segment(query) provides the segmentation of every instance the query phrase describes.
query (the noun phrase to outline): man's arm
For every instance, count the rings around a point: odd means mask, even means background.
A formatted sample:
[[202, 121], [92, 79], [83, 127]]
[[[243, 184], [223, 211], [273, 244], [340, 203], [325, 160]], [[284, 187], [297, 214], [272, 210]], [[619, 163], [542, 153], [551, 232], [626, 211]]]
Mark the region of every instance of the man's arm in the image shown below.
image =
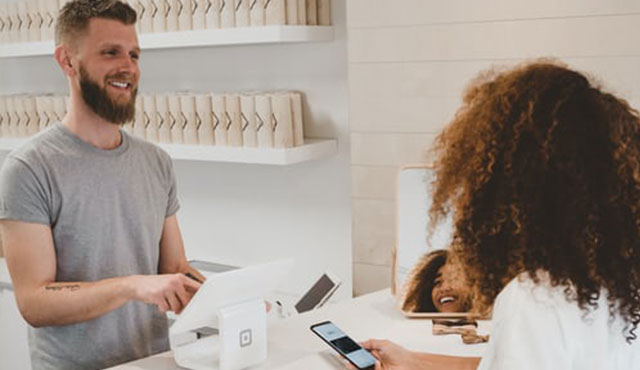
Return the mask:
[[159, 273], [163, 274], [170, 273], [174, 273], [189, 274], [203, 283], [206, 278], [197, 270], [190, 266], [186, 258], [183, 242], [177, 218], [175, 214], [165, 219], [160, 245], [160, 250]]
[[181, 274], [164, 275], [160, 276], [137, 275], [107, 279], [95, 282], [56, 282], [56, 257], [51, 229], [46, 225], [16, 221], [3, 220], [0, 224], [5, 255], [20, 312], [27, 322], [34, 327], [66, 325], [94, 319], [120, 307], [130, 300], [135, 300], [150, 304], [155, 304], [161, 311], [174, 310], [180, 311], [201, 285]]

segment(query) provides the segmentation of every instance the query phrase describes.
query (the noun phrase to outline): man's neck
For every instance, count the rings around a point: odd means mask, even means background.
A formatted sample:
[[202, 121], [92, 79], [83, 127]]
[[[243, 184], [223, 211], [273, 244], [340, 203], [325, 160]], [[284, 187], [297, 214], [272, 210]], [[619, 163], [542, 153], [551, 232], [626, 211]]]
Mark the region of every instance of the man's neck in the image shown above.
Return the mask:
[[82, 140], [98, 148], [105, 150], [115, 149], [121, 144], [122, 139], [118, 125], [109, 122], [98, 116], [83, 102], [81, 98], [72, 96], [70, 102], [67, 113], [61, 123]]

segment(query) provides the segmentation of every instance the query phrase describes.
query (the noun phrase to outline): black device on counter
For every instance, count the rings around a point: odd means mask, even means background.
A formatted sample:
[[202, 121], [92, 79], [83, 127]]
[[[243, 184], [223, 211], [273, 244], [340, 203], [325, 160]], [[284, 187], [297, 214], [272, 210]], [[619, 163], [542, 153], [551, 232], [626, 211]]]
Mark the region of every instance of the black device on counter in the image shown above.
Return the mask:
[[370, 352], [363, 348], [330, 321], [326, 321], [312, 325], [310, 329], [331, 347], [358, 369], [363, 370], [374, 369], [376, 361], [375, 357]]
[[329, 272], [325, 272], [313, 285], [295, 305], [295, 308], [298, 313], [302, 313], [321, 307], [335, 292], [341, 284], [341, 281], [335, 276]]

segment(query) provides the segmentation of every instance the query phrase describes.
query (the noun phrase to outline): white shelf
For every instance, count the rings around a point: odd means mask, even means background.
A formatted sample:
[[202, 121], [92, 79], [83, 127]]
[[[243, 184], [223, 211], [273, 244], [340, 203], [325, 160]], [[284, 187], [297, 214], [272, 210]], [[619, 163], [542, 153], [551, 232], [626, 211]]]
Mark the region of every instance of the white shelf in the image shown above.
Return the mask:
[[204, 161], [219, 162], [244, 163], [276, 165], [287, 165], [304, 162], [331, 156], [337, 152], [337, 144], [336, 140], [322, 139], [305, 139], [305, 144], [301, 146], [287, 149], [255, 148], [235, 147], [213, 146], [179, 145], [164, 144], [160, 146], [167, 151], [172, 158], [178, 160]]
[[[241, 45], [258, 44], [285, 43], [312, 42], [332, 41], [334, 37], [334, 31], [332, 26], [292, 26], [273, 25], [260, 27], [243, 27], [160, 33], [147, 33], [139, 35], [140, 46], [144, 50], [192, 47], [207, 47]], [[0, 58], [35, 56], [53, 55], [54, 47], [54, 42], [50, 40], [34, 42], [0, 44]]]
[[[287, 149], [276, 149], [212, 146], [159, 144], [173, 159], [178, 160], [239, 163], [275, 165], [287, 165], [314, 160], [331, 156], [337, 152], [337, 141], [332, 139], [305, 139], [305, 144], [301, 146]], [[0, 138], [0, 152], [5, 152], [17, 149], [29, 139], [17, 138]]]

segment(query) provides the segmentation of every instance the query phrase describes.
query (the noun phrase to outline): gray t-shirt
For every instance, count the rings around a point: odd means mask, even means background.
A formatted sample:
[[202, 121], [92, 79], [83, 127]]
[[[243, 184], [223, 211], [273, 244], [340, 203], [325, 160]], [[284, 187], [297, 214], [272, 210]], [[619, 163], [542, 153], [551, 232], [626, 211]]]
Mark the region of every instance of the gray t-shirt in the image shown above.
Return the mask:
[[[179, 206], [176, 195], [176, 184], [170, 157], [155, 145], [130, 136], [121, 130], [122, 144], [113, 150], [102, 150], [83, 141], [60, 123], [36, 136], [21, 148], [9, 154], [0, 173], [0, 218], [49, 225], [52, 231], [57, 261], [56, 281], [95, 281], [120, 276], [158, 273], [159, 245], [165, 219], [178, 211]], [[78, 370], [100, 369], [163, 351], [168, 349], [168, 332], [166, 316], [158, 311], [155, 306], [130, 301], [122, 307], [96, 319], [72, 325], [28, 329], [33, 370]]]

